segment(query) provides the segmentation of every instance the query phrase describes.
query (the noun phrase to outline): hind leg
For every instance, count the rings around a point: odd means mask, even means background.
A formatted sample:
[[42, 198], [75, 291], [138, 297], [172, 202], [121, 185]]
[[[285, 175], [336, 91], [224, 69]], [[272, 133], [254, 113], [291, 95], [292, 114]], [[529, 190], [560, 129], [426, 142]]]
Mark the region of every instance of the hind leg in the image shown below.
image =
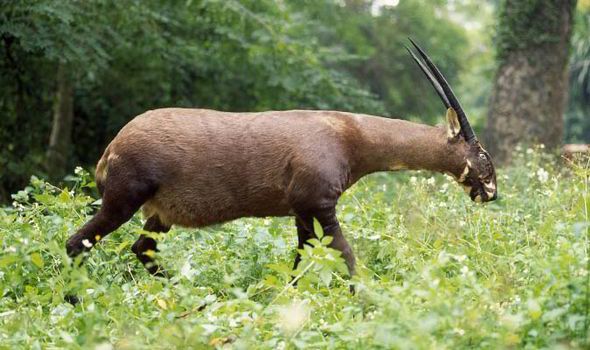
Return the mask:
[[103, 197], [103, 203], [98, 213], [75, 234], [70, 237], [66, 244], [67, 254], [73, 258], [77, 256], [82, 252], [90, 250], [97, 242], [129, 220], [133, 215], [155, 192], [155, 186], [146, 183], [141, 181], [119, 177], [122, 180], [118, 180], [116, 176], [110, 176], [107, 181]]
[[[309, 215], [301, 214], [297, 214], [295, 219], [297, 230], [298, 239], [298, 243], [297, 250], [303, 249], [308, 240], [316, 237], [314, 230], [313, 223], [313, 217]], [[301, 256], [298, 250], [294, 262], [293, 270], [296, 270], [301, 260]]]
[[[164, 269], [154, 262], [153, 253], [157, 252], [157, 242], [151, 237], [142, 234], [139, 238], [133, 245], [131, 249], [146, 268], [150, 274], [160, 277], [166, 277], [167, 275]], [[170, 230], [170, 226], [162, 224], [158, 216], [154, 215], [147, 219], [143, 229], [146, 231], [158, 233], [165, 233]]]

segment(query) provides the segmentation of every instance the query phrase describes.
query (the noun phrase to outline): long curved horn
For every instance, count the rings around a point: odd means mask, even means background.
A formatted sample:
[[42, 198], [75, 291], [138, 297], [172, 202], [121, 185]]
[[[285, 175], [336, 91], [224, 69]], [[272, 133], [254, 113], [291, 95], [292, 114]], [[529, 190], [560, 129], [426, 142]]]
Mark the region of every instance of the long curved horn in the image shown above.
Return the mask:
[[465, 139], [468, 143], [474, 143], [478, 141], [471, 126], [464, 112], [464, 111], [448, 83], [442, 74], [430, 59], [426, 53], [410, 38], [408, 39], [416, 49], [425, 62], [429, 69], [436, 79], [436, 80], [440, 85], [452, 108], [456, 111], [463, 135]]
[[417, 56], [410, 49], [410, 48], [404, 45], [406, 49], [410, 54], [419, 67], [433, 87], [438, 95], [441, 99], [443, 103], [446, 108], [450, 108], [451, 105], [442, 88], [433, 76], [431, 72], [425, 66], [421, 60], [417, 58]]

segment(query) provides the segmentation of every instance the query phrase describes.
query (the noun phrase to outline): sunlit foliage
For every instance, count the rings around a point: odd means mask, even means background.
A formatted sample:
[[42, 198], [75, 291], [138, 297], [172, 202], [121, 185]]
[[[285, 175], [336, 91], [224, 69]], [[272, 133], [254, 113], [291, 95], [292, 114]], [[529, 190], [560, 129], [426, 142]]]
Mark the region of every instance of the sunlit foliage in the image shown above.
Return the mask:
[[[485, 205], [475, 205], [450, 179], [425, 173], [372, 176], [356, 185], [343, 197], [338, 208], [341, 223], [357, 254], [360, 274], [353, 280], [358, 293], [351, 295], [339, 254], [325, 247], [326, 237], [305, 248], [299, 270], [291, 272], [296, 236], [291, 219], [245, 219], [206, 229], [193, 230], [176, 228], [166, 235], [157, 235], [161, 247], [160, 262], [174, 275], [170, 281], [150, 277], [128, 249], [141, 231], [140, 215], [101, 242], [79, 268], [70, 268], [63, 248], [66, 237], [87, 220], [96, 206], [89, 195], [95, 185], [81, 168], [66, 189], [56, 188], [34, 177], [28, 187], [14, 196], [13, 206], [0, 212], [0, 345], [9, 348], [95, 347], [124, 349], [185, 347], [286, 348], [507, 348], [513, 347], [582, 349], [588, 347], [588, 226], [589, 216], [588, 163], [583, 161], [566, 169], [535, 150], [521, 150], [514, 166], [500, 172], [498, 180], [501, 200]], [[63, 301], [65, 294], [76, 293], [82, 301], [75, 307]], [[298, 279], [298, 288], [292, 288], [293, 277]]]

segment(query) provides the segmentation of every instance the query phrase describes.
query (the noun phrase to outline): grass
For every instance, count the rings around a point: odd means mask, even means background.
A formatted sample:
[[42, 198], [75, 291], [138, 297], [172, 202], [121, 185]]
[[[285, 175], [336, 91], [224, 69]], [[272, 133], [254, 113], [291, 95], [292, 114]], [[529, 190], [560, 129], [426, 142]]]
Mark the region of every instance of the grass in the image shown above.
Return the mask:
[[[364, 179], [344, 194], [338, 209], [342, 226], [357, 255], [359, 276], [355, 277], [356, 295], [350, 295], [341, 257], [325, 246], [326, 238], [305, 250], [299, 270], [291, 272], [296, 236], [292, 218], [246, 219], [198, 230], [175, 228], [160, 238], [158, 259], [173, 275], [171, 281], [149, 277], [129, 249], [141, 231], [142, 217], [138, 216], [104, 240], [92, 251], [81, 268], [70, 268], [64, 250], [65, 239], [87, 220], [97, 205], [88, 194], [94, 188], [85, 171], [79, 169], [70, 190], [56, 188], [34, 177], [29, 187], [15, 195], [14, 206], [0, 210], [0, 348], [90, 348], [105, 349], [170, 348], [352, 348], [446, 349], [469, 348], [587, 348], [589, 344], [589, 198], [587, 165], [566, 168], [535, 150], [522, 152], [513, 167], [499, 170], [498, 182], [501, 200], [485, 205], [476, 205], [447, 177], [422, 173], [378, 174]], [[64, 295], [73, 292], [82, 299], [76, 307], [64, 302]], [[291, 286], [293, 275], [300, 280], [296, 289]]]

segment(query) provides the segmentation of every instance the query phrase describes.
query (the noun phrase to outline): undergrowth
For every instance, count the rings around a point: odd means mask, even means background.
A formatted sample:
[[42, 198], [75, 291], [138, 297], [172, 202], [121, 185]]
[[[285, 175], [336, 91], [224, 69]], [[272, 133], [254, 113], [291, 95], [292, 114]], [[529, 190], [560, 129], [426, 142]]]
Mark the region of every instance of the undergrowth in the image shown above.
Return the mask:
[[[520, 154], [513, 167], [498, 170], [499, 200], [485, 205], [474, 204], [448, 177], [425, 173], [376, 174], [362, 180], [343, 195], [337, 210], [341, 224], [356, 254], [359, 274], [353, 280], [357, 294], [351, 295], [344, 265], [338, 253], [326, 247], [327, 237], [314, 241], [314, 246], [306, 248], [298, 271], [291, 271], [297, 238], [292, 218], [244, 219], [204, 229], [173, 228], [168, 234], [157, 235], [160, 251], [157, 259], [174, 276], [168, 280], [150, 277], [129, 249], [141, 232], [143, 218], [139, 215], [106, 238], [87, 256], [81, 268], [70, 267], [64, 248], [65, 240], [89, 219], [100, 203], [92, 195], [95, 186], [86, 171], [78, 168], [69, 188], [59, 189], [33, 176], [29, 187], [14, 195], [14, 205], [0, 210], [0, 348], [66, 348], [129, 349], [208, 348], [212, 347], [285, 349], [300, 348], [388, 348], [411, 349], [505, 348], [585, 348], [589, 346], [589, 214], [588, 167], [586, 163], [567, 166], [531, 149]], [[81, 301], [75, 307], [64, 301], [64, 295], [75, 293]]]

